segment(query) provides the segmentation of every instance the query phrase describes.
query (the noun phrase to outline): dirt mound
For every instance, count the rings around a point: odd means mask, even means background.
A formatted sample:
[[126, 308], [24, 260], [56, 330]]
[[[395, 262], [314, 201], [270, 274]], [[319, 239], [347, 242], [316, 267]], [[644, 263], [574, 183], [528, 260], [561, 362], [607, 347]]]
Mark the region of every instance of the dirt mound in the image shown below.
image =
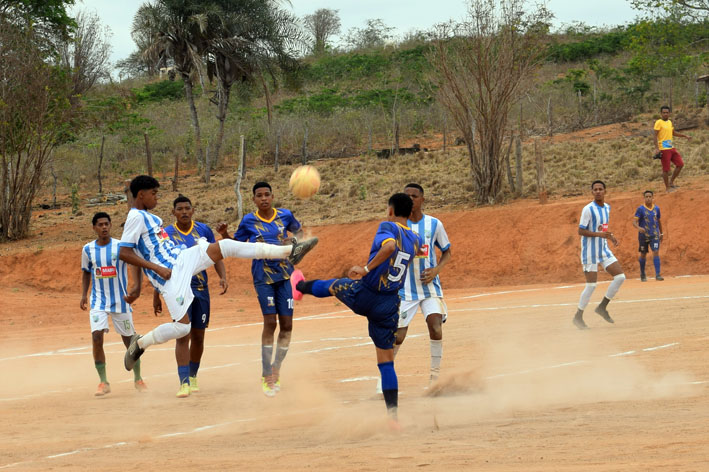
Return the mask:
[[[528, 200], [516, 202], [510, 205], [478, 208], [468, 211], [435, 213], [444, 223], [452, 244], [453, 259], [442, 275], [444, 287], [451, 288], [557, 282], [581, 282], [577, 228], [580, 211], [592, 198], [588, 196], [560, 200], [544, 205]], [[698, 242], [709, 222], [709, 214], [697, 210], [709, 206], [709, 183], [702, 179], [690, 182], [677, 193], [656, 195], [656, 203], [661, 207], [665, 239], [661, 250], [663, 274], [671, 275], [707, 273], [709, 257]], [[66, 234], [68, 227], [58, 226], [42, 236], [42, 246], [18, 242], [5, 246], [0, 267], [0, 282], [9, 287], [28, 286], [39, 290], [79, 292], [80, 288], [79, 268], [82, 243], [60, 240], [57, 235]], [[303, 262], [302, 268], [309, 277], [340, 277], [349, 266], [364, 264], [379, 220], [341, 225], [332, 225], [308, 228], [322, 240], [312, 255]], [[621, 243], [614, 251], [629, 276], [637, 276], [637, 234], [632, 225], [634, 210], [643, 202], [639, 193], [609, 193], [607, 200], [612, 207], [611, 227]], [[230, 285], [251, 287], [250, 261], [228, 260]], [[75, 231], [77, 237], [91, 238], [90, 227]], [[114, 236], [120, 237], [120, 228], [114, 228]]]

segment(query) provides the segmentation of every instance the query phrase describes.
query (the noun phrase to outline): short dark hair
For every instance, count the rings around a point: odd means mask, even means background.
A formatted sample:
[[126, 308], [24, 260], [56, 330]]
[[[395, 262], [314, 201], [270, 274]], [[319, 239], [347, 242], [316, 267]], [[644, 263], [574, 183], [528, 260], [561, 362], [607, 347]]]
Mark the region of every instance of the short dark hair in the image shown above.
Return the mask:
[[668, 105], [664, 105], [662, 106], [661, 106], [660, 110], [661, 112], [666, 109], [666, 110], [671, 111], [671, 109]]
[[147, 175], [139, 175], [132, 180], [130, 184], [130, 189], [133, 196], [135, 199], [137, 196], [139, 191], [144, 190], [148, 190], [153, 189], [161, 187], [159, 183], [155, 178]]
[[272, 189], [269, 183], [264, 181], [260, 181], [255, 183], [252, 189], [253, 194], [255, 195], [256, 190], [260, 188], [268, 188], [272, 193]]
[[599, 183], [604, 187], [602, 188], [606, 189], [606, 183], [601, 180], [597, 180], [599, 179], [595, 180], [594, 180], [591, 185], [591, 189], [593, 189], [594, 185], [598, 183]]
[[411, 198], [404, 193], [395, 193], [389, 198], [388, 203], [389, 206], [393, 207], [394, 211], [394, 215], [398, 217], [404, 217], [408, 218], [411, 214], [413, 206], [413, 202]]
[[644, 195], [648, 193], [651, 193], [649, 194], [654, 195], [654, 192], [651, 190], [647, 190], [643, 192], [643, 196]]
[[99, 212], [95, 213], [92, 219], [92, 225], [95, 226], [100, 218], [107, 218], [109, 222], [111, 222], [111, 218], [109, 214], [105, 212]]
[[189, 203], [191, 207], [192, 205], [192, 204], [191, 200], [187, 197], [181, 194], [173, 201], [173, 209], [176, 208], [177, 204], [187, 202], [185, 203]]
[[414, 188], [419, 190], [422, 196], [423, 194], [424, 196], [424, 190], [422, 186], [416, 183], [410, 183], [405, 186], [405, 190], [407, 188]]

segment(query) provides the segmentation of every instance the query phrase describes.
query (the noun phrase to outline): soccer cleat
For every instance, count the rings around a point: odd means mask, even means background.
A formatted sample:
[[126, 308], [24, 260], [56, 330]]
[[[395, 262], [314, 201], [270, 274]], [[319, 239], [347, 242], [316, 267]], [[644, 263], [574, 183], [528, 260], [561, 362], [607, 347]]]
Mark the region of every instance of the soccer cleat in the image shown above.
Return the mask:
[[262, 388], [263, 392], [267, 397], [271, 397], [275, 396], [276, 392], [274, 389], [274, 385], [272, 377], [272, 375], [268, 376], [263, 376], [262, 379]]
[[176, 395], [177, 398], [185, 398], [189, 396], [191, 392], [191, 388], [189, 383], [182, 383], [179, 390]]
[[131, 337], [129, 346], [124, 356], [124, 364], [125, 368], [129, 371], [133, 369], [134, 365], [144, 352], [144, 349], [142, 349], [138, 346], [137, 342], [142, 336], [134, 333]]
[[595, 312], [599, 315], [606, 321], [609, 323], [614, 323], [614, 321], [610, 316], [607, 310], [599, 305], [599, 306], [596, 307]]
[[585, 323], [582, 318], [578, 317], [574, 317], [573, 322], [573, 323], [578, 329], [583, 330], [588, 329], [588, 327]]
[[640, 280], [642, 281], [640, 282], [646, 282], [647, 280], [647, 278], [645, 274], [641, 274]]
[[314, 237], [300, 242], [294, 242], [291, 253], [288, 257], [288, 261], [293, 265], [297, 265], [300, 261], [301, 262], [305, 255], [317, 245], [318, 241], [318, 237]]
[[273, 389], [276, 393], [280, 392], [281, 386], [279, 369], [274, 367], [272, 367], [272, 375]]
[[659, 275], [657, 275], [656, 278], [657, 281], [663, 281], [664, 279], [665, 278]]
[[103, 396], [111, 392], [110, 384], [108, 383], [101, 382], [98, 386], [96, 391], [94, 395], [97, 396]]
[[191, 393], [198, 393], [200, 390], [197, 382], [197, 378], [195, 375], [194, 377], [190, 376], [189, 378], [189, 382], [190, 388]]
[[292, 289], [293, 298], [296, 300], [301, 300], [303, 297], [303, 293], [296, 289], [296, 285], [300, 282], [305, 280], [304, 276], [301, 270], [297, 269], [293, 271], [290, 277], [290, 282]]
[[147, 386], [143, 379], [140, 379], [136, 381], [135, 380], [134, 385], [136, 390], [142, 393], [146, 392], [147, 390]]

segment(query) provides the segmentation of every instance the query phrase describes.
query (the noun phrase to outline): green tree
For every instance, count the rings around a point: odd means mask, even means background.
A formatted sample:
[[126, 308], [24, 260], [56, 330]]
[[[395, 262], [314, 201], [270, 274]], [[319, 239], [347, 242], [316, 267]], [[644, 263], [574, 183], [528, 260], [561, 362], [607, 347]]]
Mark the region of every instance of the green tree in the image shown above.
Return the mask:
[[317, 10], [313, 13], [305, 16], [303, 20], [305, 27], [311, 38], [311, 50], [314, 55], [320, 55], [324, 53], [328, 45], [329, 38], [340, 33], [341, 23], [337, 10], [322, 8]]

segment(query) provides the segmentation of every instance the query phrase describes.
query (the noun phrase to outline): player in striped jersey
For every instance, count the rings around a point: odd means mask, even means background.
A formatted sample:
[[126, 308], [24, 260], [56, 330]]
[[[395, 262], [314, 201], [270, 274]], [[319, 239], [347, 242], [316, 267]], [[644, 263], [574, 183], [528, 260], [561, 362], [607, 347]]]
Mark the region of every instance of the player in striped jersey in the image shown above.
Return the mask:
[[[440, 270], [449, 262], [451, 255], [448, 237], [441, 221], [423, 213], [424, 191], [420, 184], [412, 183], [405, 187], [404, 192], [412, 199], [413, 205], [412, 211], [407, 223], [410, 228], [423, 239], [422, 251], [416, 256], [407, 274], [405, 282], [399, 293], [401, 299], [398, 327], [394, 352], [395, 357], [406, 336], [409, 324], [420, 307], [428, 327], [430, 342], [430, 381], [434, 381], [439, 377], [442, 354], [442, 325], [448, 316], [439, 277]], [[435, 247], [441, 251], [441, 259], [437, 262]]]
[[[176, 340], [175, 353], [178, 366], [178, 375], [180, 382], [180, 388], [177, 394], [177, 398], [184, 398], [200, 391], [197, 380], [197, 376], [204, 348], [204, 341], [205, 331], [209, 324], [210, 316], [210, 297], [208, 285], [207, 271], [202, 271], [192, 277], [191, 286], [195, 297], [187, 312], [190, 319], [191, 327], [190, 335]], [[210, 244], [215, 242], [214, 234], [208, 225], [193, 220], [194, 208], [190, 199], [180, 194], [173, 202], [172, 214], [176, 219], [175, 223], [164, 228], [171, 240], [178, 246], [185, 249], [196, 245], [200, 238], [205, 238]], [[226, 274], [226, 269], [223, 261], [219, 261], [213, 266], [219, 276], [222, 290], [221, 294], [227, 293], [228, 285]], [[155, 314], [162, 312], [162, 305], [158, 290], [154, 290], [153, 303]]]
[[618, 242], [609, 228], [610, 205], [605, 202], [606, 185], [602, 180], [595, 180], [591, 187], [594, 200], [583, 208], [577, 233], [581, 236], [581, 260], [586, 281], [586, 285], [581, 295], [577, 311], [573, 321], [574, 325], [580, 329], [588, 329], [583, 319], [583, 312], [589, 302], [597, 283], [597, 273], [599, 263], [613, 277], [606, 294], [594, 311], [609, 323], [614, 323], [607, 310], [607, 306], [611, 299], [615, 296], [626, 277], [620, 264], [611, 251], [608, 245], [608, 239], [617, 247]]
[[[97, 212], [92, 219], [93, 228], [97, 235], [97, 239], [85, 245], [82, 250], [81, 261], [82, 275], [82, 295], [79, 307], [85, 311], [90, 307], [90, 323], [92, 335], [93, 357], [100, 380], [95, 396], [102, 396], [111, 392], [111, 388], [106, 376], [106, 362], [104, 348], [104, 334], [109, 331], [108, 317], [110, 317], [115, 329], [121, 336], [125, 345], [129, 346], [131, 336], [135, 334], [130, 303], [137, 299], [140, 293], [140, 284], [135, 282], [133, 290], [127, 295], [128, 277], [126, 264], [118, 258], [119, 246], [120, 241], [111, 237], [111, 216], [104, 212]], [[145, 391], [147, 387], [141, 377], [139, 361], [134, 368], [134, 386], [139, 391]], [[90, 284], [91, 288], [90, 302], [87, 297]], [[139, 281], [139, 273], [136, 268], [135, 279]]]
[[230, 240], [222, 240], [211, 244], [201, 238], [195, 246], [183, 250], [172, 242], [163, 228], [161, 219], [148, 211], [157, 206], [159, 182], [151, 176], [140, 175], [132, 180], [130, 186], [134, 198], [133, 207], [128, 214], [120, 244], [120, 259], [130, 264], [141, 267], [153, 286], [160, 291], [173, 322], [161, 324], [144, 336], [134, 335], [123, 362], [127, 370], [131, 370], [146, 348], [154, 344], [159, 344], [188, 335], [190, 331], [190, 323], [187, 311], [195, 297], [190, 286], [192, 277], [227, 257], [235, 257], [251, 259], [282, 259], [287, 257], [292, 264], [297, 264], [317, 243], [317, 237], [293, 244], [280, 246], [262, 243], [246, 243]]

